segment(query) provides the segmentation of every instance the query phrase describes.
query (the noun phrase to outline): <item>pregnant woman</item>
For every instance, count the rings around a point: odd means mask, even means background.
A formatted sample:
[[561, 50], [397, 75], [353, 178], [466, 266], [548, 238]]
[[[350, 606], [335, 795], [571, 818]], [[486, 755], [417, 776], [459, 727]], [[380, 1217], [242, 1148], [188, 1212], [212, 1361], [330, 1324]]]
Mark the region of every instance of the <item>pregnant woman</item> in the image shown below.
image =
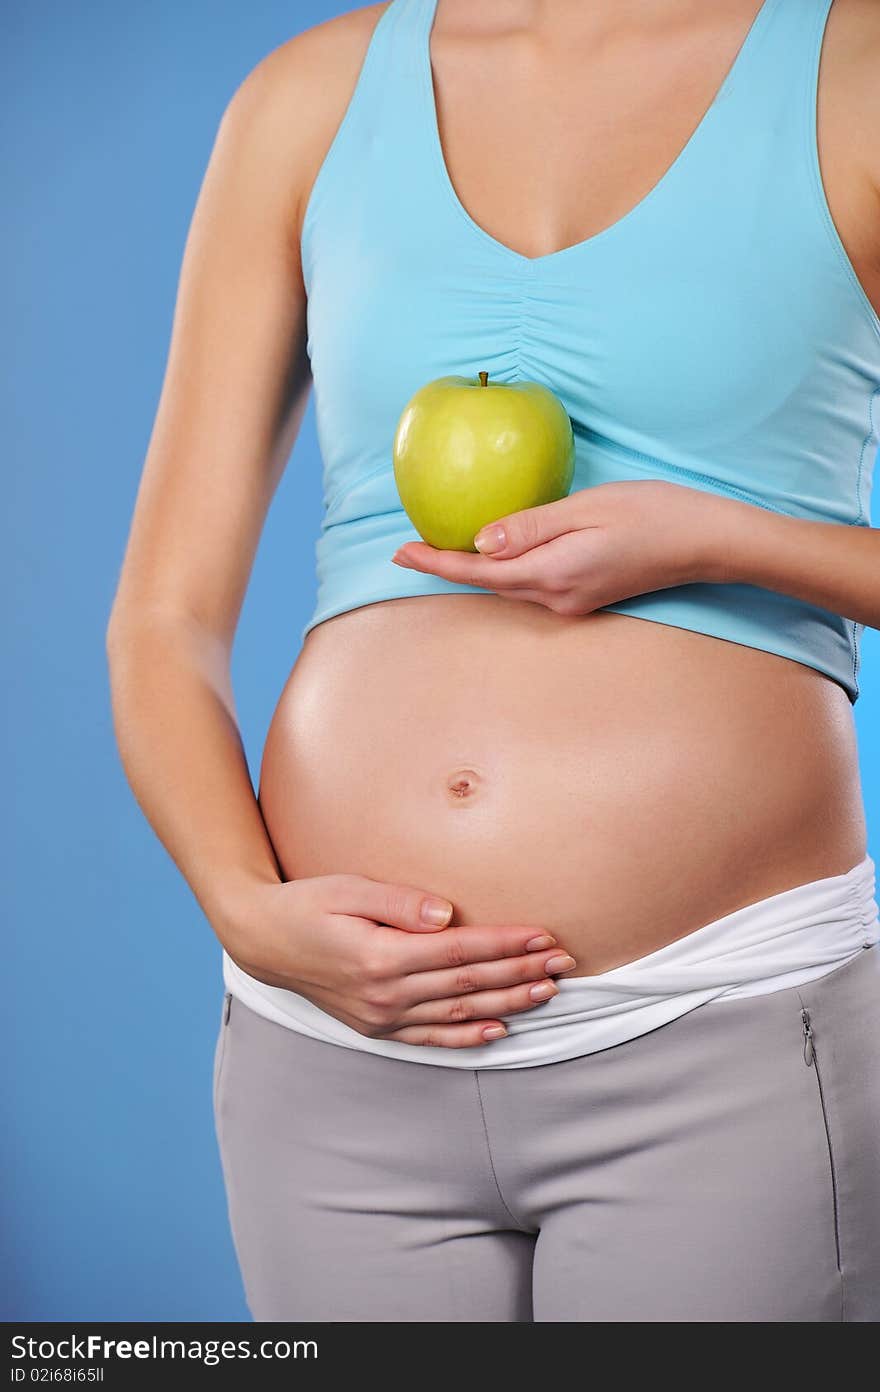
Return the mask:
[[[880, 627], [880, 538], [868, 518], [880, 409], [880, 12], [864, 0], [484, 0], [390, 0], [318, 24], [267, 54], [235, 91], [220, 125], [185, 250], [167, 370], [107, 637], [116, 725], [124, 765], [139, 803], [195, 893], [223, 947], [224, 989], [213, 1093], [231, 1227], [255, 1320], [554, 1321], [864, 1321], [880, 1319], [880, 947], [853, 716], [863, 627]], [[396, 491], [391, 446], [402, 407], [427, 381], [488, 371], [490, 382], [538, 381], [556, 393], [573, 422], [577, 465], [569, 497], [493, 520], [473, 553], [438, 550], [419, 540]], [[258, 539], [312, 387], [325, 477], [316, 603], [269, 729], [255, 796], [237, 728], [229, 659]], [[279, 596], [272, 632], [289, 645], [289, 597]]]

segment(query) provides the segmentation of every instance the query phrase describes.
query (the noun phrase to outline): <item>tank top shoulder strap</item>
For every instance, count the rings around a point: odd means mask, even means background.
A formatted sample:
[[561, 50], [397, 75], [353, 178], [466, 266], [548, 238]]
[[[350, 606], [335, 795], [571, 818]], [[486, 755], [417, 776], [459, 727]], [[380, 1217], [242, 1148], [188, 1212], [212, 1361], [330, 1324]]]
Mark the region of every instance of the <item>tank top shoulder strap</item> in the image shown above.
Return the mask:
[[792, 155], [801, 158], [815, 129], [815, 105], [819, 60], [826, 20], [833, 0], [764, 0], [712, 106], [713, 127], [730, 151], [738, 140], [747, 146], [750, 137], [757, 143], [792, 137], [800, 143]]
[[398, 178], [403, 176], [399, 161], [409, 142], [415, 140], [412, 115], [422, 101], [420, 49], [433, 0], [391, 0], [373, 28], [353, 90], [336, 131], [312, 183], [303, 219], [303, 248], [305, 265], [314, 222], [326, 205], [333, 203], [335, 191], [342, 191], [349, 213], [355, 209], [354, 190], [365, 182], [367, 171], [391, 158], [398, 164]]
[[876, 332], [877, 318], [840, 237], [828, 204], [819, 159], [817, 117], [820, 65], [827, 23], [834, 0], [765, 0], [712, 108], [686, 176], [692, 181], [685, 196], [694, 209], [711, 196], [717, 237], [732, 239], [731, 252], [750, 241], [759, 253], [762, 242], [771, 239], [789, 244], [806, 285], [813, 276], [818, 284], [830, 264], [847, 285], [859, 311]]
[[715, 256], [736, 260], [749, 245], [759, 259], [764, 241], [788, 238], [798, 257], [826, 259], [830, 230], [818, 161], [816, 119], [819, 62], [827, 17], [834, 0], [763, 0], [715, 97], [687, 145], [666, 176], [651, 211], [658, 238], [669, 231], [669, 219], [687, 215], [701, 228], [706, 245]]

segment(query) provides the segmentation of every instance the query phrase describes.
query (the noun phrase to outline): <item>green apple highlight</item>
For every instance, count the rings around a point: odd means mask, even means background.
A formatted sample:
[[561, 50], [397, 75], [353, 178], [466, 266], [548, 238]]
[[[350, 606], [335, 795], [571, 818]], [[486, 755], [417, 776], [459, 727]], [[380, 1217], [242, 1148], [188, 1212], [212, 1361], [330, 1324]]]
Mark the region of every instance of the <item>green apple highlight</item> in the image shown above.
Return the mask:
[[474, 538], [483, 526], [515, 512], [566, 497], [573, 481], [575, 452], [571, 421], [559, 398], [543, 384], [526, 380], [491, 384], [484, 370], [474, 378], [454, 374], [435, 379], [418, 390], [404, 408], [396, 429], [393, 444], [394, 477], [403, 507], [420, 537], [435, 548], [475, 552]]

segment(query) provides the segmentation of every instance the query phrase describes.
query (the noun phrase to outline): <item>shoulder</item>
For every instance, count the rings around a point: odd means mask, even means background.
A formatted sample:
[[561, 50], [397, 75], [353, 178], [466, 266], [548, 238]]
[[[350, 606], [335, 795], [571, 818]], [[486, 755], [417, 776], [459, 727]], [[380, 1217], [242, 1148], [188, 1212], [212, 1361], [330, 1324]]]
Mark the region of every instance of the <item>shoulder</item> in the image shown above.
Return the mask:
[[300, 83], [308, 81], [315, 92], [325, 83], [339, 81], [341, 70], [357, 71], [362, 61], [374, 29], [391, 0], [379, 3], [356, 7], [298, 32], [272, 50], [250, 71], [245, 80], [252, 84], [277, 82], [282, 85], [291, 78]]
[[265, 54], [245, 75], [228, 100], [220, 125], [230, 133], [227, 139], [247, 142], [256, 159], [263, 155], [267, 171], [284, 180], [293, 207], [300, 213], [312, 180], [335, 133], [353, 91], [375, 27], [391, 1], [358, 7], [301, 31]]
[[392, 1], [391, 0], [352, 9], [301, 31], [272, 49], [249, 70], [234, 93], [232, 101], [273, 100], [300, 103], [308, 95], [318, 97], [329, 88], [343, 89], [347, 78], [356, 76], [377, 23]]

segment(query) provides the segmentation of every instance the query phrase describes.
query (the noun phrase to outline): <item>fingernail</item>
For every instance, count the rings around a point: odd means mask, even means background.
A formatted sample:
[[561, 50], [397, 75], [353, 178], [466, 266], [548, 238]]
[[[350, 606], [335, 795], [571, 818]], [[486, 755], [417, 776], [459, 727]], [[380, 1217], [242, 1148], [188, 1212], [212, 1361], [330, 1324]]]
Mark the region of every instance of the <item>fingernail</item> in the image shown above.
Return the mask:
[[552, 982], [539, 983], [530, 988], [530, 997], [536, 1001], [542, 1001], [550, 998], [558, 993], [558, 989]]
[[504, 528], [498, 524], [482, 529], [476, 536], [473, 543], [482, 554], [490, 554], [503, 549], [506, 544], [506, 533]]
[[451, 903], [437, 899], [427, 899], [422, 902], [420, 913], [421, 923], [432, 926], [445, 926], [451, 917], [453, 907]]
[[542, 935], [532, 939], [526, 943], [526, 951], [546, 949], [555, 946], [557, 942], [555, 938], [549, 935]]
[[403, 567], [412, 568], [409, 560], [404, 556], [396, 554], [391, 558], [393, 562]]
[[576, 966], [576, 962], [574, 958], [567, 954], [551, 957], [545, 964], [545, 970], [549, 973], [566, 971]]
[[502, 1037], [507, 1034], [507, 1030], [503, 1027], [499, 1025], [494, 1025], [488, 1027], [483, 1030], [483, 1037], [488, 1040]]

